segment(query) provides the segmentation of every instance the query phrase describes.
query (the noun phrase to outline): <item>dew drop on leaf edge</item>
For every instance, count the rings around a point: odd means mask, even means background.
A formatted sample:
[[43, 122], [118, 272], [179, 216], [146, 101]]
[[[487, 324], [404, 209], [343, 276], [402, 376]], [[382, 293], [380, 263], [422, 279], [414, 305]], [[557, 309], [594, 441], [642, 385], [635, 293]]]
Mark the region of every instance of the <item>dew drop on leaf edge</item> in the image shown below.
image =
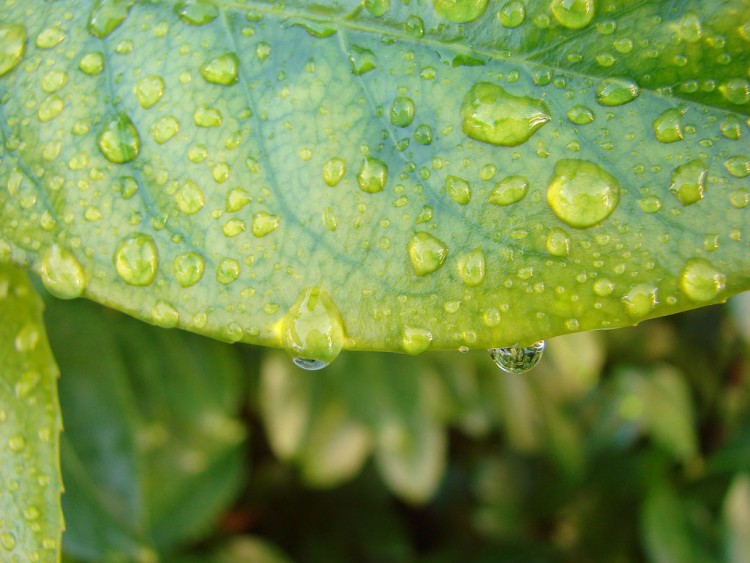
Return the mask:
[[545, 342], [542, 340], [528, 346], [516, 346], [501, 348], [493, 348], [489, 350], [490, 356], [497, 366], [502, 370], [511, 374], [521, 374], [527, 372], [536, 366], [541, 359], [545, 348]]

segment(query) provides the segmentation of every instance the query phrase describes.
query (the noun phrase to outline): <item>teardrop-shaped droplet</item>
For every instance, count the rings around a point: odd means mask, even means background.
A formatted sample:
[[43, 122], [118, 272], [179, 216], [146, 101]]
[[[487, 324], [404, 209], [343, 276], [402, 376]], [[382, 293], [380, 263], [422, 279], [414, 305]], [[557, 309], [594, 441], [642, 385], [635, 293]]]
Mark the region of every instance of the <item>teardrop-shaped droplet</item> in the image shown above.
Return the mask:
[[303, 290], [295, 302], [286, 314], [280, 324], [280, 329], [282, 344], [289, 354], [294, 358], [301, 358], [308, 362], [316, 361], [328, 364], [338, 356], [344, 344], [345, 334], [344, 324], [336, 304], [327, 292], [317, 286]]
[[128, 284], [135, 286], [148, 286], [156, 276], [159, 262], [158, 252], [155, 242], [149, 234], [137, 233], [127, 237], [121, 241], [115, 252], [114, 259], [115, 268], [120, 278]]
[[699, 159], [697, 159], [677, 167], [673, 172], [672, 176], [672, 180], [669, 190], [680, 202], [684, 206], [691, 205], [699, 201], [704, 197], [706, 180], [708, 170], [704, 162]]
[[571, 29], [582, 29], [590, 24], [595, 14], [595, 0], [551, 0], [550, 8], [555, 19], [564, 27]]
[[556, 165], [548, 188], [547, 199], [549, 206], [562, 221], [575, 228], [586, 228], [594, 226], [610, 216], [619, 203], [620, 193], [620, 185], [617, 179], [597, 164], [589, 161], [573, 159], [561, 159]]
[[449, 21], [457, 23], [465, 23], [475, 20], [485, 13], [488, 4], [488, 0], [433, 0], [433, 5], [436, 12], [439, 16]]
[[91, 34], [99, 38], [105, 38], [127, 18], [130, 9], [136, 0], [97, 0], [94, 5], [90, 14], [88, 24], [88, 29]]
[[415, 327], [405, 326], [402, 332], [402, 339], [401, 344], [403, 351], [409, 354], [414, 355], [422, 353], [426, 351], [430, 348], [433, 338], [433, 336], [430, 330], [420, 327]]
[[120, 113], [111, 118], [100, 132], [98, 138], [98, 146], [103, 156], [113, 163], [120, 164], [133, 161], [138, 155], [140, 150], [140, 136], [137, 129], [128, 116], [124, 113]]
[[407, 245], [407, 251], [415, 274], [419, 276], [424, 276], [439, 270], [443, 265], [448, 255], [448, 248], [446, 244], [439, 239], [426, 232], [417, 232], [412, 236]]
[[504, 348], [493, 348], [489, 350], [490, 356], [499, 368], [508, 373], [515, 374], [522, 374], [534, 368], [539, 362], [543, 354], [545, 347], [545, 342], [541, 340], [529, 346], [515, 346]]
[[208, 62], [202, 66], [200, 71], [203, 78], [207, 81], [211, 83], [227, 86], [233, 85], [238, 82], [239, 60], [235, 53], [227, 53]]
[[27, 32], [24, 26], [17, 24], [11, 24], [3, 23], [0, 27], [0, 76], [7, 74], [19, 64], [24, 55], [28, 37]]
[[496, 84], [485, 82], [479, 82], [473, 86], [465, 96], [461, 107], [462, 129], [467, 136], [480, 141], [501, 146], [516, 146], [525, 142], [537, 131], [551, 119], [549, 110], [543, 101], [527, 97], [512, 95]]
[[83, 268], [73, 254], [53, 243], [44, 253], [41, 264], [41, 278], [47, 290], [52, 294], [61, 299], [72, 299], [80, 296], [84, 291], [86, 284], [86, 278]]

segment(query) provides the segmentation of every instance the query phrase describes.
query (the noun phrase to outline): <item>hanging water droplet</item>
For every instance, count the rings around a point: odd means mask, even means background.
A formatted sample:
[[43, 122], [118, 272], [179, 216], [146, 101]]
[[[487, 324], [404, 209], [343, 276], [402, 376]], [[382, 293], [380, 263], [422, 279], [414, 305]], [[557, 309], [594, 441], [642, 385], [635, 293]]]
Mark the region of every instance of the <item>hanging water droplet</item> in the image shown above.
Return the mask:
[[163, 96], [165, 89], [165, 84], [163, 78], [158, 75], [151, 75], [142, 78], [137, 82], [134, 88], [134, 93], [136, 100], [143, 109], [148, 109], [155, 105]]
[[384, 190], [388, 177], [388, 167], [382, 160], [372, 157], [366, 157], [357, 176], [358, 184], [361, 190], [367, 193], [376, 193]]
[[177, 326], [179, 322], [179, 312], [169, 303], [163, 300], [159, 300], [154, 306], [151, 311], [151, 322], [157, 326], [164, 328], [173, 328]]
[[726, 283], [726, 278], [724, 274], [718, 270], [709, 262], [703, 259], [694, 259], [689, 261], [681, 273], [679, 280], [679, 285], [682, 292], [691, 300], [695, 302], [705, 302], [714, 300], [725, 287]]
[[584, 28], [590, 24], [595, 14], [595, 4], [594, 0], [552, 0], [550, 7], [551, 12], [557, 21], [564, 27], [575, 30]]
[[197, 26], [203, 25], [212, 22], [219, 14], [219, 10], [211, 0], [180, 0], [175, 4], [174, 11], [184, 23]]
[[208, 82], [221, 85], [228, 86], [232, 85], [238, 82], [239, 60], [235, 53], [227, 53], [208, 62], [201, 67], [200, 71], [203, 78]]
[[205, 267], [205, 263], [203, 258], [198, 252], [188, 252], [177, 256], [173, 263], [173, 269], [175, 277], [179, 284], [183, 287], [190, 287], [196, 284], [202, 278]]
[[103, 156], [113, 163], [120, 164], [133, 161], [138, 155], [140, 150], [140, 137], [137, 129], [128, 116], [124, 113], [119, 113], [112, 118], [105, 125], [98, 136], [98, 146]]
[[130, 9], [136, 0], [98, 0], [94, 5], [91, 11], [88, 22], [88, 29], [91, 34], [99, 38], [105, 38], [127, 18]]
[[346, 173], [347, 168], [346, 163], [342, 158], [335, 157], [324, 163], [322, 173], [324, 182], [329, 186], [334, 187], [337, 185]]
[[704, 162], [699, 158], [683, 165], [679, 166], [673, 171], [671, 184], [669, 188], [670, 192], [678, 199], [683, 206], [691, 205], [701, 200], [704, 196], [706, 180], [708, 170]]
[[450, 197], [457, 203], [461, 205], [466, 205], [470, 202], [472, 194], [470, 184], [464, 179], [454, 176], [448, 176], [445, 181], [445, 187]]
[[510, 0], [503, 5], [497, 15], [499, 21], [505, 28], [515, 28], [521, 25], [526, 20], [526, 10], [524, 4], [519, 0]]
[[24, 26], [17, 24], [7, 24], [5, 23], [0, 26], [0, 76], [7, 74], [17, 66], [23, 58], [25, 51], [27, 39], [27, 32]]
[[488, 4], [488, 0], [433, 0], [433, 6], [437, 14], [441, 17], [455, 23], [464, 23], [473, 21], [480, 17], [485, 11]]
[[282, 345], [293, 358], [301, 358], [309, 365], [316, 361], [328, 365], [338, 356], [344, 344], [345, 334], [344, 324], [338, 309], [335, 303], [327, 292], [316, 286], [303, 290], [296, 301], [285, 315], [280, 324], [280, 330]]
[[465, 285], [472, 287], [478, 286], [484, 281], [486, 268], [485, 254], [482, 249], [478, 248], [459, 258], [457, 265], [459, 276]]
[[292, 360], [294, 364], [302, 369], [309, 371], [316, 371], [324, 368], [328, 366], [330, 362], [327, 362], [320, 360], [305, 358], [294, 357]]
[[373, 51], [369, 49], [353, 44], [348, 54], [353, 74], [360, 76], [376, 68], [377, 63], [377, 59]]
[[461, 107], [462, 129], [467, 136], [480, 141], [502, 146], [517, 146], [527, 141], [537, 130], [550, 121], [550, 112], [544, 102], [532, 98], [512, 95], [496, 84], [480, 82], [473, 86], [465, 96]]
[[83, 268], [73, 254], [54, 243], [44, 252], [41, 263], [41, 278], [47, 290], [52, 294], [61, 299], [71, 299], [81, 296], [86, 285], [86, 278]]
[[640, 92], [639, 86], [633, 81], [625, 78], [606, 78], [597, 86], [596, 97], [597, 102], [604, 106], [617, 106], [626, 104], [633, 101], [639, 96]]
[[142, 233], [136, 233], [127, 237], [120, 242], [114, 254], [114, 264], [119, 277], [129, 285], [138, 286], [148, 286], [156, 276], [159, 260], [157, 247], [153, 239], [150, 235]]
[[618, 180], [597, 164], [589, 161], [573, 159], [563, 159], [558, 161], [548, 188], [547, 199], [549, 206], [562, 221], [575, 228], [586, 228], [594, 226], [610, 216], [619, 203], [620, 187]]
[[539, 362], [543, 354], [545, 347], [545, 341], [541, 340], [529, 346], [515, 346], [504, 348], [493, 348], [489, 350], [490, 356], [497, 366], [502, 370], [511, 374], [522, 374], [534, 368]]
[[673, 143], [684, 139], [682, 120], [683, 113], [678, 109], [673, 108], [665, 111], [653, 122], [653, 127], [657, 140], [664, 143]]
[[415, 115], [415, 106], [412, 99], [404, 96], [400, 96], [395, 98], [390, 107], [390, 120], [392, 124], [398, 127], [405, 127], [411, 124]]
[[509, 176], [498, 182], [493, 190], [488, 197], [488, 202], [496, 205], [503, 206], [511, 205], [520, 201], [526, 196], [529, 188], [529, 184], [528, 179], [522, 176]]
[[438, 270], [443, 266], [448, 254], [448, 248], [446, 244], [432, 235], [426, 232], [417, 232], [412, 236], [407, 245], [407, 251], [413, 267], [415, 274], [419, 276], [425, 276]]

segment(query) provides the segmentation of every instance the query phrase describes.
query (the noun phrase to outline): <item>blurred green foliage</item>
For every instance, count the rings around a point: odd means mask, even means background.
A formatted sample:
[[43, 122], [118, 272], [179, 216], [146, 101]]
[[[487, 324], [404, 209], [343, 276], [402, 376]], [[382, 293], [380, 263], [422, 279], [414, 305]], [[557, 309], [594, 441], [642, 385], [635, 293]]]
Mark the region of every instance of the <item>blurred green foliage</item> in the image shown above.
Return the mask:
[[60, 393], [65, 430], [62, 445], [66, 531], [62, 541], [68, 561], [285, 562], [548, 562], [749, 562], [750, 550], [750, 295], [741, 295], [727, 304], [648, 322], [631, 329], [573, 334], [549, 341], [545, 357], [535, 370], [521, 377], [500, 373], [485, 353], [433, 353], [417, 357], [363, 353], [346, 353], [325, 371], [302, 372], [281, 352], [221, 343], [179, 331], [151, 327], [88, 302], [48, 300], [46, 319], [51, 345], [61, 368]]

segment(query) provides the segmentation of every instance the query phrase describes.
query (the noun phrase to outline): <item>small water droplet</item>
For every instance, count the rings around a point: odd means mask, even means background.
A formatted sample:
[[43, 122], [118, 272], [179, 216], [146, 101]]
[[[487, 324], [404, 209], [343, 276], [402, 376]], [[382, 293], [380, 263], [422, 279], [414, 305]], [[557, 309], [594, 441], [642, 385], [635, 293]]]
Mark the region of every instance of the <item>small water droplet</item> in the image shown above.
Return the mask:
[[614, 290], [615, 284], [606, 278], [600, 278], [595, 281], [593, 285], [593, 290], [595, 294], [601, 297], [605, 297], [610, 295]]
[[398, 96], [393, 101], [390, 108], [390, 120], [392, 124], [398, 127], [405, 127], [411, 124], [415, 115], [415, 106], [413, 101], [411, 98], [403, 96]]
[[17, 66], [24, 56], [28, 37], [27, 32], [24, 26], [17, 24], [9, 24], [5, 23], [0, 26], [0, 76], [7, 74]]
[[44, 285], [50, 293], [61, 299], [72, 299], [80, 296], [84, 291], [86, 284], [86, 278], [83, 268], [73, 254], [54, 243], [44, 252], [41, 263], [41, 278]]
[[414, 140], [418, 143], [422, 145], [430, 145], [433, 140], [433, 130], [429, 125], [425, 124], [421, 124], [414, 130]]
[[407, 251], [411, 261], [415, 274], [419, 276], [425, 276], [438, 270], [443, 266], [448, 254], [448, 247], [443, 242], [427, 232], [417, 232], [411, 238], [407, 244]]
[[433, 0], [433, 6], [437, 14], [441, 17], [455, 23], [464, 23], [473, 21], [483, 15], [488, 5], [488, 0]]
[[580, 105], [576, 105], [567, 112], [567, 117], [570, 122], [579, 125], [585, 125], [593, 122], [595, 118], [594, 113], [587, 107]]
[[682, 292], [691, 300], [697, 302], [705, 302], [714, 300], [725, 287], [726, 279], [723, 273], [718, 270], [710, 263], [703, 259], [694, 259], [689, 261], [681, 273], [679, 280], [679, 285]]
[[246, 224], [244, 220], [235, 218], [236, 219], [231, 219], [224, 224], [222, 228], [222, 231], [226, 237], [232, 238], [237, 236], [242, 233], [246, 230]]
[[53, 69], [42, 78], [41, 83], [42, 90], [47, 93], [53, 93], [58, 91], [64, 87], [68, 79], [67, 73], [63, 70]]
[[467, 181], [461, 178], [451, 175], [446, 178], [445, 183], [445, 187], [450, 197], [457, 203], [461, 205], [467, 205], [471, 200], [472, 193], [470, 185]]
[[595, 4], [594, 0], [551, 0], [550, 8], [555, 19], [564, 27], [571, 29], [582, 29], [590, 24], [595, 14]]
[[482, 249], [478, 248], [458, 258], [457, 264], [459, 276], [465, 285], [472, 287], [478, 286], [484, 281], [486, 268], [485, 256]]
[[691, 205], [701, 200], [704, 196], [707, 173], [708, 171], [704, 162], [699, 159], [697, 159], [677, 167], [673, 172], [672, 176], [672, 180], [669, 190], [680, 202], [684, 206]]
[[16, 351], [23, 353], [33, 351], [37, 346], [39, 339], [39, 333], [35, 325], [30, 322], [26, 322], [22, 327], [17, 334], [14, 343]]
[[200, 71], [203, 78], [208, 82], [221, 85], [228, 86], [232, 85], [238, 82], [239, 65], [239, 59], [235, 53], [227, 53], [208, 62], [201, 67]]
[[340, 181], [346, 173], [347, 170], [346, 163], [342, 158], [335, 157], [327, 161], [323, 166], [322, 174], [324, 182], [329, 186], [335, 187]]
[[0, 535], [0, 546], [6, 551], [12, 551], [16, 545], [16, 541], [15, 537], [12, 533], [8, 532], [2, 532]]
[[626, 104], [633, 101], [639, 96], [640, 92], [639, 86], [633, 81], [625, 78], [606, 78], [597, 86], [596, 95], [597, 102], [604, 106], [617, 106]]
[[511, 374], [521, 374], [527, 372], [536, 366], [541, 359], [545, 348], [545, 342], [541, 340], [529, 346], [515, 346], [503, 348], [493, 348], [489, 350], [490, 356], [497, 366], [502, 370]]
[[252, 198], [248, 192], [241, 188], [238, 187], [234, 188], [228, 193], [226, 201], [226, 210], [229, 212], [236, 212], [244, 208], [248, 203], [252, 201]]
[[198, 185], [191, 180], [186, 180], [179, 188], [175, 195], [175, 200], [181, 212], [190, 215], [196, 213], [202, 209], [204, 205], [204, 194]]
[[138, 286], [147, 286], [154, 280], [157, 271], [159, 262], [157, 246], [150, 235], [142, 233], [136, 233], [123, 239], [119, 244], [114, 255], [114, 263], [119, 277], [129, 285]]
[[641, 210], [648, 213], [654, 213], [658, 212], [662, 208], [662, 204], [661, 200], [655, 196], [647, 196], [638, 201], [638, 203]]
[[543, 101], [510, 94], [498, 85], [486, 82], [479, 82], [473, 86], [465, 96], [461, 107], [462, 131], [471, 138], [498, 146], [517, 146], [527, 141], [531, 136], [551, 119], [549, 110]]
[[401, 344], [403, 351], [408, 354], [415, 355], [422, 353], [429, 349], [433, 340], [433, 336], [430, 330], [419, 327], [412, 327], [406, 326], [403, 330]]
[[730, 196], [730, 201], [731, 205], [737, 209], [743, 209], [747, 207], [750, 203], [750, 191], [744, 188], [739, 188], [733, 192]]
[[558, 161], [548, 188], [547, 199], [549, 206], [562, 221], [575, 228], [586, 228], [594, 226], [610, 216], [618, 205], [620, 196], [620, 186], [618, 180], [597, 164], [589, 161], [573, 159], [563, 159]]
[[526, 195], [529, 188], [529, 183], [528, 179], [522, 176], [509, 176], [499, 181], [488, 197], [488, 202], [496, 205], [505, 206], [520, 202]]
[[571, 244], [570, 239], [566, 232], [558, 228], [553, 228], [549, 233], [546, 240], [546, 248], [551, 255], [559, 257], [567, 257], [570, 253], [570, 246]]
[[37, 113], [37, 116], [40, 122], [48, 122], [56, 118], [63, 110], [65, 106], [63, 99], [60, 96], [53, 94], [44, 99], [39, 105]]
[[36, 47], [40, 49], [51, 49], [55, 47], [65, 40], [66, 36], [64, 31], [57, 27], [53, 26], [45, 29], [38, 34], [35, 43]]
[[505, 28], [515, 28], [520, 26], [526, 19], [526, 10], [524, 4], [519, 0], [510, 0], [503, 5], [497, 15], [498, 20]]
[[742, 105], [747, 104], [750, 100], [750, 82], [744, 79], [737, 78], [729, 80], [719, 86], [719, 90], [725, 99], [730, 103], [736, 105]]
[[377, 67], [377, 59], [374, 53], [369, 49], [353, 44], [348, 54], [353, 74], [359, 76], [371, 71]]
[[183, 287], [190, 287], [199, 282], [203, 275], [205, 267], [205, 263], [203, 258], [198, 252], [189, 252], [178, 255], [173, 262], [173, 269], [175, 277], [179, 284]]
[[139, 185], [136, 179], [131, 176], [122, 176], [119, 180], [119, 189], [121, 194], [124, 199], [129, 199], [135, 195], [139, 188]]
[[196, 110], [194, 114], [194, 124], [200, 127], [217, 127], [221, 126], [223, 120], [221, 112], [217, 109], [208, 106], [202, 103]]
[[269, 235], [277, 229], [280, 223], [280, 217], [266, 212], [258, 212], [253, 217], [252, 227], [251, 229], [252, 233], [255, 237], [260, 238]]
[[390, 0], [365, 0], [365, 7], [370, 14], [376, 17], [381, 17], [387, 12], [390, 7]]
[[652, 312], [658, 302], [657, 293], [657, 288], [649, 284], [640, 284], [633, 287], [623, 296], [622, 300], [630, 316], [635, 319], [642, 319]]
[[162, 117], [155, 122], [152, 127], [150, 133], [155, 142], [159, 144], [164, 144], [175, 136], [180, 131], [180, 123], [173, 115], [168, 115]]
[[219, 10], [211, 0], [180, 0], [175, 4], [174, 11], [184, 23], [197, 26], [203, 25], [212, 22], [219, 14]]
[[136, 100], [143, 109], [148, 109], [154, 106], [163, 96], [165, 89], [165, 84], [163, 78], [157, 75], [150, 75], [140, 79], [136, 84], [134, 88], [134, 93]]
[[25, 438], [21, 435], [14, 435], [8, 439], [8, 446], [10, 450], [14, 453], [19, 453], [24, 450], [26, 446], [26, 442]]
[[733, 176], [737, 178], [744, 178], [750, 176], [750, 157], [743, 155], [739, 155], [728, 158], [725, 162], [724, 165], [727, 171]]
[[88, 29], [91, 34], [99, 38], [105, 38], [127, 18], [130, 9], [136, 0], [98, 0], [94, 5], [89, 16]]
[[138, 155], [140, 151], [140, 137], [136, 128], [128, 116], [124, 113], [119, 113], [110, 119], [105, 125], [98, 135], [98, 147], [103, 156], [113, 163], [120, 164], [133, 161]]
[[742, 137], [743, 122], [736, 116], [729, 116], [724, 119], [720, 125], [721, 132], [724, 137], [731, 140], [738, 140]]
[[240, 276], [240, 265], [237, 260], [229, 258], [224, 258], [218, 265], [216, 271], [216, 278], [218, 282], [224, 285], [227, 285], [235, 281]]
[[325, 207], [323, 214], [323, 221], [325, 226], [329, 231], [334, 232], [337, 228], [338, 222], [336, 216], [334, 212], [330, 207]]
[[388, 167], [382, 160], [372, 157], [366, 157], [357, 176], [358, 184], [361, 190], [367, 193], [376, 193], [384, 190], [388, 177]]
[[673, 108], [665, 111], [653, 122], [653, 127], [657, 140], [664, 143], [673, 143], [684, 139], [684, 135], [682, 123], [683, 112], [678, 109]]
[[328, 365], [337, 357], [343, 347], [345, 336], [344, 324], [336, 304], [327, 292], [317, 286], [303, 290], [282, 320], [280, 326], [281, 339], [284, 347], [293, 358], [303, 358], [308, 362], [317, 361]]

